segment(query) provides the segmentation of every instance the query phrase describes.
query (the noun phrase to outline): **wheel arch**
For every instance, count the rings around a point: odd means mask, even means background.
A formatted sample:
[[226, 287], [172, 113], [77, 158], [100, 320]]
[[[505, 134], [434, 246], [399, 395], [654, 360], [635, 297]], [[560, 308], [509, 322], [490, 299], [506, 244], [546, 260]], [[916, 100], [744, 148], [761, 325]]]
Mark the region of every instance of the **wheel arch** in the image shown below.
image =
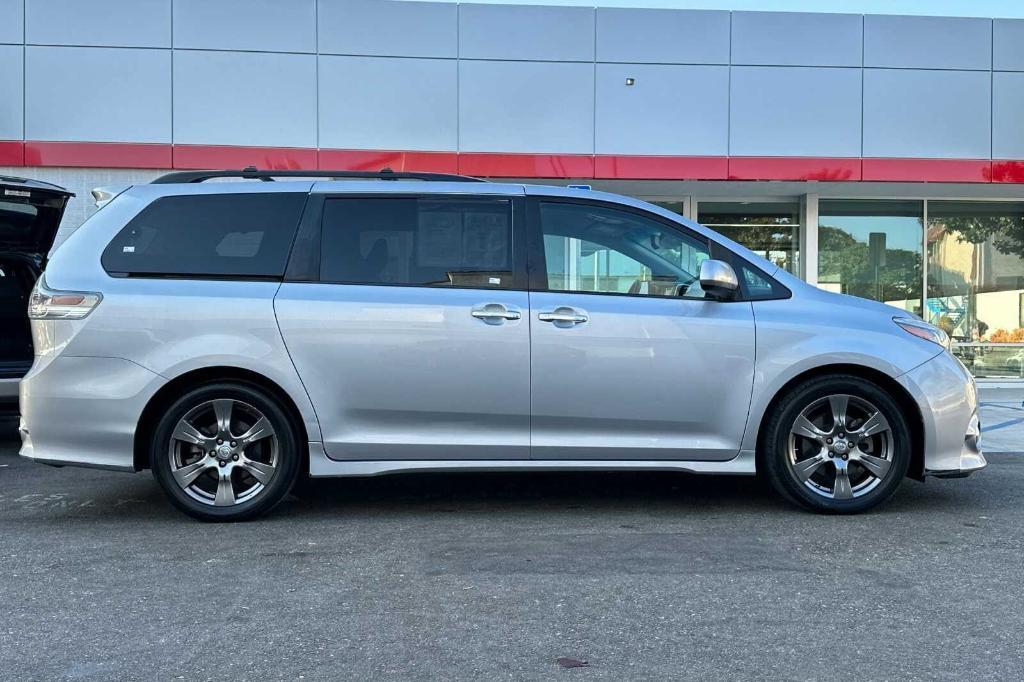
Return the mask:
[[198, 369], [186, 372], [170, 380], [155, 393], [145, 407], [138, 421], [133, 442], [133, 465], [136, 472], [150, 468], [150, 441], [162, 410], [186, 391], [210, 383], [222, 381], [231, 381], [249, 384], [266, 391], [280, 401], [296, 430], [302, 462], [302, 473], [308, 473], [308, 450], [305, 446], [309, 441], [306, 426], [296, 403], [280, 385], [258, 372], [231, 366], [216, 366]]
[[795, 386], [810, 379], [836, 375], [851, 375], [873, 382], [888, 392], [896, 401], [906, 417], [911, 434], [911, 459], [908, 471], [908, 476], [917, 480], [923, 480], [925, 468], [924, 457], [925, 446], [924, 421], [920, 408], [907, 389], [892, 377], [879, 370], [861, 365], [851, 364], [830, 364], [812, 368], [794, 376], [779, 389], [775, 393], [760, 417], [756, 439], [757, 471], [763, 471], [761, 460], [765, 452], [766, 426], [779, 403]]

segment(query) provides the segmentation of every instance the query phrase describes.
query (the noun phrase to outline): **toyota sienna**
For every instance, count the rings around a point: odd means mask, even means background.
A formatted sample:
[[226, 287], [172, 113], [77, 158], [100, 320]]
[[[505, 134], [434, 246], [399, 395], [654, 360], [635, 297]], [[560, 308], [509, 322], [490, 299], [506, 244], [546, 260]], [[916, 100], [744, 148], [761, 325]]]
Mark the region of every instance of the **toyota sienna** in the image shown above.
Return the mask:
[[818, 290], [714, 231], [643, 201], [585, 189], [491, 183], [458, 176], [394, 172], [246, 171], [173, 172], [149, 184], [93, 192], [105, 204], [55, 251], [28, 302], [35, 361], [20, 386], [22, 456], [51, 465], [89, 466], [129, 472], [150, 469], [174, 506], [204, 520], [238, 520], [264, 513], [285, 497], [299, 477], [359, 476], [416, 471], [636, 470], [765, 476], [782, 496], [813, 511], [848, 513], [866, 510], [890, 498], [904, 478], [961, 477], [983, 468], [975, 383], [941, 330], [889, 305]]

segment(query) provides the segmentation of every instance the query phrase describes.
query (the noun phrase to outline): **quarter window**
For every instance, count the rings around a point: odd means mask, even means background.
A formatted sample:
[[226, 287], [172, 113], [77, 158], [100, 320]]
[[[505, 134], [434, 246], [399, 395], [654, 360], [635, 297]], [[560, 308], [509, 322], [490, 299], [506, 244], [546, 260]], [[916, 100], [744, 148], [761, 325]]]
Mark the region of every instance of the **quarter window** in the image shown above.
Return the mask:
[[357, 198], [329, 200], [325, 205], [321, 248], [320, 280], [325, 282], [364, 284], [481, 288], [511, 288], [513, 278], [511, 201], [503, 199], [463, 199], [400, 197], [396, 198]]
[[143, 210], [122, 229], [106, 248], [100, 260], [110, 274], [193, 276], [279, 277], [283, 275], [306, 197], [305, 193], [266, 192], [262, 193], [211, 194], [163, 197], [157, 200]]
[[679, 232], [658, 221], [630, 212], [594, 205], [557, 202], [540, 204], [548, 286], [549, 290], [591, 293], [613, 293], [646, 296], [681, 296], [703, 299], [704, 293], [699, 284], [700, 263], [709, 258], [707, 243]]

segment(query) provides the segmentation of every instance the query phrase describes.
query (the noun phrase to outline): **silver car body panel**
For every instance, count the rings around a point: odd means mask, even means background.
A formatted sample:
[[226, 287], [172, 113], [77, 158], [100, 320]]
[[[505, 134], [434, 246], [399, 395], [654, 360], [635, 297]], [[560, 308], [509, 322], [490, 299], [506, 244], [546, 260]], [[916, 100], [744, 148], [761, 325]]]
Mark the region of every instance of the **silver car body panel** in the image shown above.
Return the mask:
[[670, 471], [692, 473], [738, 475], [755, 475], [755, 452], [743, 451], [729, 461], [606, 460], [597, 459], [549, 460], [526, 459], [504, 460], [400, 460], [340, 461], [328, 457], [320, 443], [311, 443], [309, 452], [310, 462], [310, 475], [314, 477], [362, 477], [398, 473], [429, 472], [513, 472], [536, 471]]
[[[945, 474], [972, 471], [985, 463], [982, 455], [964, 443], [978, 407], [974, 382], [953, 357], [934, 344], [906, 333], [891, 321], [902, 311], [876, 303], [821, 291], [772, 266], [743, 247], [691, 221], [645, 202], [602, 192], [505, 184], [390, 181], [305, 182], [226, 182], [133, 186], [100, 210], [55, 251], [45, 274], [50, 288], [103, 293], [103, 302], [83, 321], [33, 322], [37, 358], [21, 389], [23, 455], [50, 463], [133, 469], [134, 431], [146, 403], [168, 382], [194, 370], [228, 366], [256, 373], [275, 383], [294, 402], [309, 438], [312, 476], [339, 476], [425, 470], [637, 469], [753, 474], [758, 431], [773, 397], [804, 372], [841, 365], [868, 368], [902, 384], [922, 412], [926, 471]], [[631, 205], [683, 225], [760, 266], [792, 291], [791, 299], [734, 303], [542, 292], [338, 285], [290, 282], [115, 278], [101, 269], [100, 254], [117, 232], [153, 199], [171, 194], [269, 192], [482, 194], [573, 197]], [[586, 311], [588, 321], [567, 329], [538, 319], [539, 314], [562, 305]], [[490, 303], [521, 312], [521, 319], [492, 324], [473, 316], [473, 310]]]
[[[529, 301], [526, 292], [302, 283], [284, 283], [275, 303], [282, 336], [317, 408], [326, 452], [334, 459], [510, 459], [530, 457], [530, 376]], [[487, 321], [472, 316], [487, 305], [520, 314], [520, 319]]]
[[[754, 301], [753, 308], [757, 332], [757, 371], [743, 448], [755, 449], [759, 427], [771, 402], [787, 384], [805, 373], [824, 367], [851, 366], [869, 368], [894, 379], [945, 352], [939, 345], [909, 335], [890, 320], [901, 311], [884, 304], [826, 292], [805, 285], [794, 293], [796, 299]], [[792, 282], [785, 283], [795, 290]]]
[[[927, 450], [925, 463], [926, 473], [934, 475], [953, 475], [973, 472], [986, 466], [986, 461], [977, 444], [979, 432], [976, 384], [965, 366], [950, 353], [944, 353], [902, 375], [899, 380], [921, 408]], [[973, 441], [965, 442], [964, 433], [973, 430], [975, 434]]]
[[[750, 302], [723, 304], [712, 301], [557, 292], [532, 292], [531, 298], [532, 452], [533, 459], [678, 460], [732, 460], [741, 448], [754, 373], [754, 325]], [[538, 320], [540, 315], [566, 307], [586, 316], [588, 320], [568, 327]]]
[[[134, 436], [141, 409], [166, 381], [163, 377], [128, 360], [114, 357], [80, 357], [65, 355], [52, 355], [39, 357], [21, 384], [21, 404], [31, 408], [23, 411], [21, 426], [23, 440], [22, 455], [46, 463], [72, 463], [111, 469], [133, 471]], [[45, 418], [45, 428], [37, 428], [36, 414]]]
[[[311, 441], [320, 440], [319, 424], [314, 409], [288, 355], [275, 320], [273, 306], [279, 282], [110, 277], [99, 264], [103, 249], [124, 225], [156, 197], [184, 193], [179, 185], [140, 185], [127, 190], [76, 230], [53, 254], [45, 274], [49, 288], [103, 292], [103, 301], [85, 320], [32, 322], [36, 361], [21, 385], [23, 439], [27, 431], [32, 444], [31, 457], [50, 462], [133, 468], [135, 428], [148, 401], [164, 383], [194, 370], [222, 367], [254, 372], [277, 384], [294, 402]], [[109, 359], [118, 360], [153, 376], [152, 384], [140, 385], [137, 395], [125, 398], [94, 391], [87, 412], [92, 418], [79, 420], [75, 414], [83, 407], [73, 394], [61, 400], [57, 384], [72, 381], [83, 382], [89, 377], [85, 367], [93, 366], [97, 386], [110, 381], [112, 391], [131, 385], [123, 375], [109, 375]], [[309, 191], [311, 183], [282, 182], [278, 183], [213, 183], [187, 187], [187, 193], [215, 193], [269, 191]], [[78, 358], [79, 373], [72, 379], [61, 366], [49, 367], [52, 359]], [[70, 421], [78, 425], [74, 437], [53, 425]]]

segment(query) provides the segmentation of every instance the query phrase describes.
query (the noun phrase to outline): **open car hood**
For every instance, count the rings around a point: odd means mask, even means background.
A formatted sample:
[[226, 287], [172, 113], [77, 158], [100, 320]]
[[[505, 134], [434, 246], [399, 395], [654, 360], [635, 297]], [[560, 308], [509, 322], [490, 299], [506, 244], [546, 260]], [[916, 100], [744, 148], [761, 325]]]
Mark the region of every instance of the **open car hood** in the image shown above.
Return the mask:
[[40, 181], [4, 176], [0, 176], [0, 251], [36, 254], [45, 257], [52, 246], [69, 198], [75, 195], [56, 185]]

